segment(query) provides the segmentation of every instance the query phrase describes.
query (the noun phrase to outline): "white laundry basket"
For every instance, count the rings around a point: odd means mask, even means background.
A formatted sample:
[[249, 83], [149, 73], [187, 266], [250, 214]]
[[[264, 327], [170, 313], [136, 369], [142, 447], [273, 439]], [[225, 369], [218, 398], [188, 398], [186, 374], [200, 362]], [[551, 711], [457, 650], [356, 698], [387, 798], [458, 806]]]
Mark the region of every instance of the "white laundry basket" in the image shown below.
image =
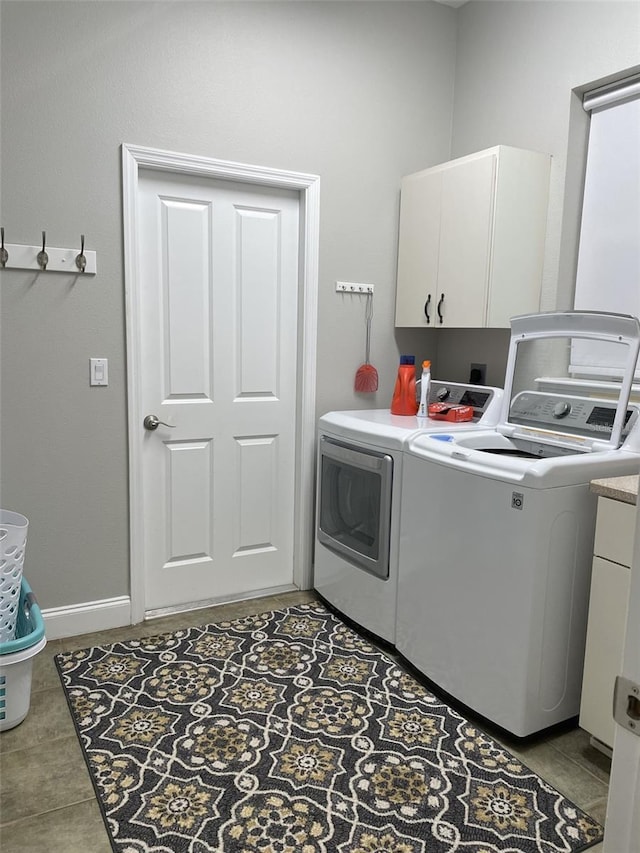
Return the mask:
[[0, 509], [0, 644], [14, 639], [18, 608], [19, 603], [28, 525], [28, 518], [16, 512]]
[[23, 721], [27, 715], [30, 707], [33, 659], [46, 645], [44, 622], [39, 606], [29, 585], [23, 576], [21, 583], [21, 589], [17, 614], [16, 637], [9, 642], [0, 642], [0, 732], [13, 728]]

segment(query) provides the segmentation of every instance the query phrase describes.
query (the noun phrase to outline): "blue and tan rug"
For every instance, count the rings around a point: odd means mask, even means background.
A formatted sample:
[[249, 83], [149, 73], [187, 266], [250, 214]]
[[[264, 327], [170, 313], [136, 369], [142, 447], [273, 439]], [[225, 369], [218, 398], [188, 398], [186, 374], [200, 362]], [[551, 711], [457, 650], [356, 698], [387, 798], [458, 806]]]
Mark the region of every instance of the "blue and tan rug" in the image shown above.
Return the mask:
[[218, 624], [58, 655], [56, 661], [114, 850], [118, 853], [450, 853], [576, 853], [601, 840], [603, 828], [484, 733], [432, 695], [397, 664], [345, 625], [320, 604], [309, 604]]

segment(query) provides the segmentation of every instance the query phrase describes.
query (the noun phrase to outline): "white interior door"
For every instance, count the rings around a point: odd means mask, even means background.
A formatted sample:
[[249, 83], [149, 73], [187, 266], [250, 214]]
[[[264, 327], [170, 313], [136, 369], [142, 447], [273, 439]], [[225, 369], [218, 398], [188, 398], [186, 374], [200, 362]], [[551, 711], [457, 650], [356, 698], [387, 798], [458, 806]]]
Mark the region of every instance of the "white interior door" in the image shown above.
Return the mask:
[[140, 169], [138, 189], [138, 261], [140, 336], [140, 405], [145, 415], [154, 415], [167, 424], [148, 431], [140, 422], [144, 541], [144, 594], [146, 611], [234, 597], [292, 583], [293, 568], [296, 396], [299, 192], [199, 176]]

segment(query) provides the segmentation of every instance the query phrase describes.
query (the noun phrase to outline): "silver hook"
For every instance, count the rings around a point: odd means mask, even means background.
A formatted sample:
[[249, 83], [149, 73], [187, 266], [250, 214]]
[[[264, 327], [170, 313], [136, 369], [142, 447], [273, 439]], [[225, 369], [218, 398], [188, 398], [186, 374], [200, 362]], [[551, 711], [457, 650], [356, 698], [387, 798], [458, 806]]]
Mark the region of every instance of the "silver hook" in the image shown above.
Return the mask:
[[82, 274], [85, 272], [86, 264], [87, 263], [86, 258], [84, 254], [84, 248], [85, 236], [81, 234], [81, 246], [80, 253], [76, 256], [75, 261], [76, 266]]
[[45, 250], [46, 237], [46, 233], [44, 230], [42, 233], [42, 250], [38, 253], [37, 257], [37, 261], [40, 267], [45, 271], [49, 260], [48, 254]]
[[0, 266], [4, 269], [9, 257], [8, 252], [5, 248], [4, 243], [4, 227], [0, 227], [0, 240], [1, 244], [0, 249]]

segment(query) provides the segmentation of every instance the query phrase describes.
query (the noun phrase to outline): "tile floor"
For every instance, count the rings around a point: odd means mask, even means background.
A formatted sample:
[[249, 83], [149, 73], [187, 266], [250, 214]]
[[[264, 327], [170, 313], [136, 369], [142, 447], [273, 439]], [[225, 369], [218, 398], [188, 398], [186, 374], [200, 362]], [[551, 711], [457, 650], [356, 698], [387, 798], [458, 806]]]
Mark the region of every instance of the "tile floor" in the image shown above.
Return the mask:
[[[187, 626], [236, 618], [262, 611], [314, 600], [313, 592], [296, 592], [266, 598], [223, 605], [194, 613], [186, 613], [165, 617], [140, 625], [50, 642], [34, 661], [30, 712], [22, 724], [0, 735], [0, 848], [3, 853], [110, 853], [111, 849], [53, 660], [57, 652], [176, 630]], [[590, 745], [588, 735], [577, 728], [561, 734], [555, 733], [525, 744], [501, 740], [512, 752], [579, 806], [601, 822], [605, 817], [610, 761]], [[593, 853], [601, 851], [600, 845], [591, 849]]]

